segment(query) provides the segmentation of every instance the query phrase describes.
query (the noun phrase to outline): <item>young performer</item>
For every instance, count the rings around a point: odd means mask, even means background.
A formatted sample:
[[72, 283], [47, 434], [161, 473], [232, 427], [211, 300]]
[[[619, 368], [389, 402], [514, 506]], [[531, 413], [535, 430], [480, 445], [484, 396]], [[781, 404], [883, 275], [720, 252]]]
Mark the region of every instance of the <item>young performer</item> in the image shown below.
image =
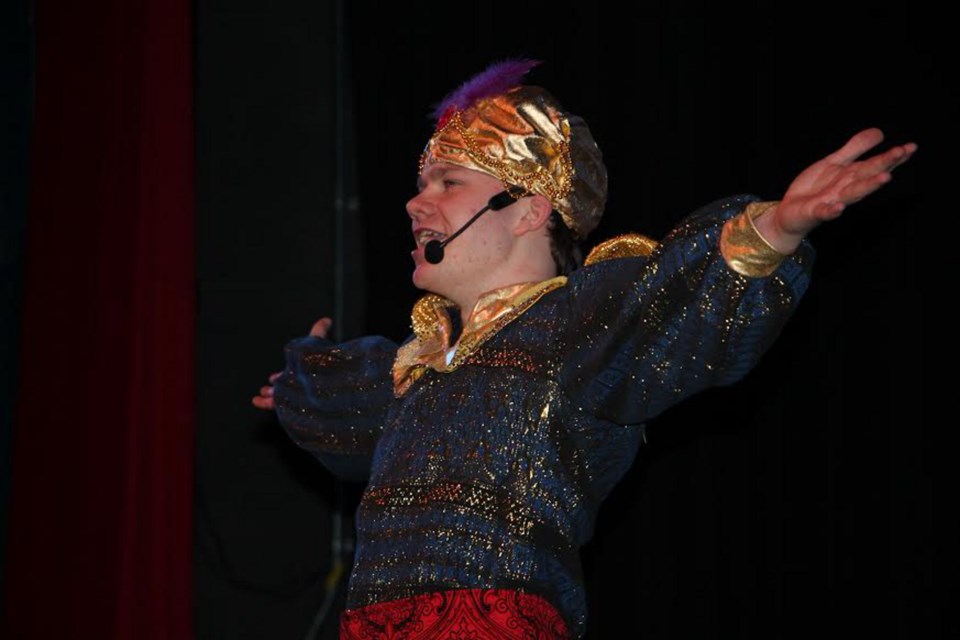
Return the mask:
[[740, 380], [775, 339], [807, 288], [814, 255], [805, 234], [889, 181], [891, 169], [910, 158], [917, 145], [905, 144], [864, 160], [857, 159], [883, 140], [880, 130], [865, 130], [799, 175], [777, 203], [742, 195], [715, 202], [688, 216], [660, 243], [639, 235], [614, 238], [596, 247], [581, 267], [576, 245], [598, 225], [606, 200], [607, 174], [600, 152], [584, 120], [566, 111], [545, 89], [520, 83], [534, 61], [511, 61], [493, 66], [450, 95], [438, 109], [436, 128], [423, 153], [417, 193], [407, 204], [415, 243], [413, 282], [428, 293], [412, 309], [413, 335], [400, 346], [380, 336], [334, 344], [324, 338], [331, 323], [323, 318], [307, 336], [287, 345], [287, 365], [254, 400], [255, 406], [275, 410], [291, 437], [341, 476], [368, 481], [357, 515], [357, 547], [341, 638], [574, 638], [583, 636], [587, 617], [578, 549], [590, 538], [599, 505], [633, 462], [646, 421], [699, 390]]

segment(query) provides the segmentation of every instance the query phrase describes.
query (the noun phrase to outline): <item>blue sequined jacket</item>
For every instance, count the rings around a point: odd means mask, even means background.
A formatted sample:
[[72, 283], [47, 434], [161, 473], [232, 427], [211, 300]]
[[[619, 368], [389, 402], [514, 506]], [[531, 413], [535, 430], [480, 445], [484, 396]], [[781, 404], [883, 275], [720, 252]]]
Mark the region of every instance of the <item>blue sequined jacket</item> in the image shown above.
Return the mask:
[[423, 346], [436, 336], [418, 334], [402, 348], [382, 337], [368, 337], [338, 345], [308, 336], [287, 345], [287, 368], [274, 389], [279, 419], [292, 438], [339, 475], [368, 481], [357, 515], [357, 547], [347, 606], [353, 608], [423, 593], [462, 588], [507, 588], [542, 595], [559, 610], [576, 636], [584, 633], [587, 610], [578, 550], [590, 538], [600, 503], [631, 465], [640, 442], [644, 423], [675, 403], [707, 387], [732, 383], [746, 374], [778, 334], [808, 285], [814, 252], [806, 242], [767, 277], [748, 277], [733, 270], [719, 250], [720, 229], [756, 198], [741, 196], [711, 204], [685, 219], [650, 255], [602, 260], [545, 287], [487, 326], [471, 341], [466, 328], [451, 362], [431, 367]]

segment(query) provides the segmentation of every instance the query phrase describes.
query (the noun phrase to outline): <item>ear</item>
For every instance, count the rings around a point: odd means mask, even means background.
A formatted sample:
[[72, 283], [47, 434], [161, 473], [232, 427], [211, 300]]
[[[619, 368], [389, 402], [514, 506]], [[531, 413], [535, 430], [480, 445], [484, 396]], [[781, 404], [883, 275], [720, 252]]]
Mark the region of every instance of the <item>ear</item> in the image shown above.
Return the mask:
[[544, 195], [537, 194], [523, 198], [525, 206], [523, 214], [518, 218], [514, 228], [515, 235], [520, 236], [544, 228], [549, 220], [552, 210], [552, 206], [550, 202]]

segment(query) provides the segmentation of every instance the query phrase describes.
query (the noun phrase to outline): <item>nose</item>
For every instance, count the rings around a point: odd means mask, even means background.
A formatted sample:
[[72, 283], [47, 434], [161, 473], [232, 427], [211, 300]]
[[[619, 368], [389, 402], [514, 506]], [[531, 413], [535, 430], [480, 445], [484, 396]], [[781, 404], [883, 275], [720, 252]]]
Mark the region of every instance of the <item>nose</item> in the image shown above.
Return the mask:
[[433, 212], [433, 204], [425, 194], [426, 193], [422, 191], [407, 201], [406, 209], [409, 216], [415, 221], [417, 221], [429, 215]]

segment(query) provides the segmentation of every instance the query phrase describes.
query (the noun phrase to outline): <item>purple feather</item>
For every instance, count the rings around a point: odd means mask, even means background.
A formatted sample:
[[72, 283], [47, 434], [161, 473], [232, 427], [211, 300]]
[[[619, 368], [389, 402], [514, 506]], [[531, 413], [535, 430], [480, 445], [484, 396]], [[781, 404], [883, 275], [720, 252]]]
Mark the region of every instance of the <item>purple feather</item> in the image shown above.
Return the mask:
[[433, 116], [438, 122], [438, 126], [443, 126], [439, 121], [444, 120], [454, 109], [461, 110], [467, 109], [480, 99], [489, 96], [498, 95], [521, 84], [522, 78], [528, 71], [543, 62], [537, 59], [510, 59], [492, 64], [483, 71], [469, 79], [458, 88], [446, 96], [433, 111]]

